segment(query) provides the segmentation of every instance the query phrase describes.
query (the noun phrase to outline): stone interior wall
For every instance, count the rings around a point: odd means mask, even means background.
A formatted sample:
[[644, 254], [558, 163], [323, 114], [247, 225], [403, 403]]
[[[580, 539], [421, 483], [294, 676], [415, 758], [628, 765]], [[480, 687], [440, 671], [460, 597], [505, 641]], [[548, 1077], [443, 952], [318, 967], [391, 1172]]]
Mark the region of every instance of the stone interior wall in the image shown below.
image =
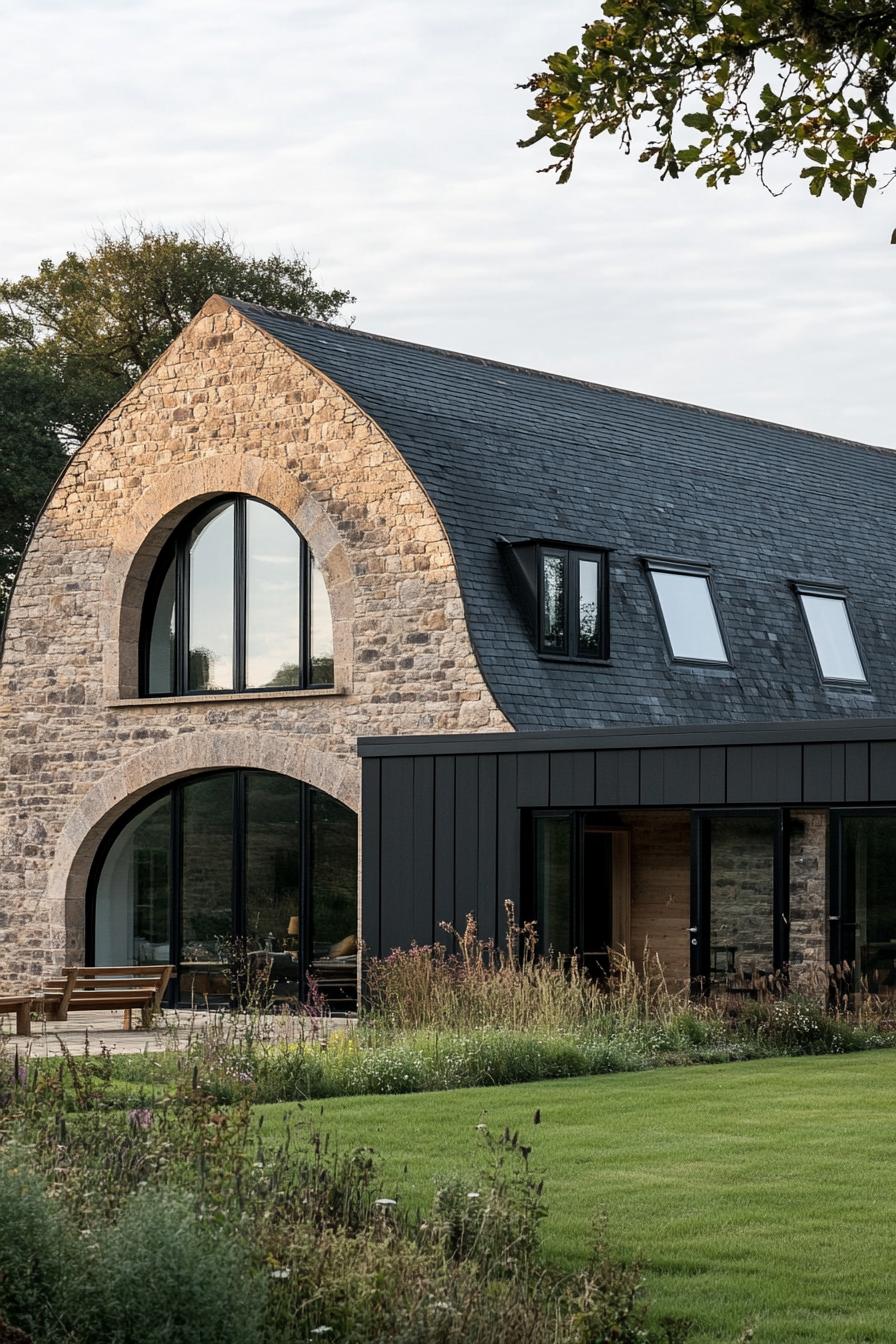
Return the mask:
[[829, 815], [823, 811], [796, 811], [791, 814], [790, 851], [790, 951], [791, 983], [808, 988], [827, 979], [825, 969], [828, 959], [827, 855]]
[[625, 812], [621, 819], [629, 829], [631, 840], [631, 886], [630, 949], [636, 960], [642, 960], [646, 948], [660, 958], [669, 984], [676, 987], [686, 983], [690, 976], [689, 924], [690, 920], [690, 815], [686, 810]]
[[[77, 452], [38, 524], [12, 598], [0, 673], [0, 987], [29, 984], [69, 957], [84, 956], [85, 887], [93, 854], [111, 819], [153, 787], [176, 775], [210, 767], [253, 766], [291, 774], [358, 808], [356, 740], [359, 735], [491, 731], [510, 728], [482, 679], [470, 642], [451, 550], [431, 502], [393, 445], [344, 393], [220, 300], [213, 300]], [[243, 492], [279, 507], [306, 536], [328, 584], [334, 616], [337, 674], [336, 690], [145, 701], [136, 700], [136, 635], [145, 582], [164, 539], [189, 507], [214, 493]]]
[[773, 967], [774, 820], [764, 817], [714, 817], [710, 822], [710, 971], [726, 971], [725, 949], [733, 949], [734, 971], [739, 974], [770, 972]]
[[[630, 948], [636, 959], [642, 959], [645, 946], [659, 955], [670, 983], [685, 984], [690, 977], [690, 814], [685, 810], [625, 812], [620, 816], [631, 836], [631, 891]], [[822, 810], [793, 811], [790, 838], [790, 973], [792, 984], [814, 984], [827, 962], [827, 856], [828, 814]], [[760, 834], [743, 831], [737, 843], [731, 843], [732, 830], [727, 844], [716, 848], [713, 885], [717, 917], [721, 897], [726, 918], [714, 920], [713, 941], [724, 941], [728, 934], [742, 950], [752, 947], [772, 949], [769, 890], [770, 856]]]

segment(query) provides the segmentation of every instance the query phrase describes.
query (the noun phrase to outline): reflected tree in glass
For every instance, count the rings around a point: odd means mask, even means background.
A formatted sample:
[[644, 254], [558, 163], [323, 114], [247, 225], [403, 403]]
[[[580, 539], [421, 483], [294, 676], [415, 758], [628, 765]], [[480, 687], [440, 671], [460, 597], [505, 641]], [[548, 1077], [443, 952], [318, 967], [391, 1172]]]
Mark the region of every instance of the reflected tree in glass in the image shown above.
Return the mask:
[[228, 503], [208, 514], [198, 523], [191, 533], [188, 550], [189, 600], [189, 690], [232, 690], [234, 683], [234, 505]]
[[597, 561], [582, 559], [578, 563], [578, 593], [579, 599], [578, 622], [578, 651], [581, 656], [599, 657], [601, 653], [599, 587], [599, 565]]
[[560, 652], [564, 651], [566, 646], [566, 564], [563, 556], [546, 554], [542, 558], [543, 592], [542, 631], [543, 646], [548, 650]]
[[323, 575], [312, 555], [310, 561], [310, 680], [312, 685], [332, 685], [334, 681], [334, 649], [331, 607]]

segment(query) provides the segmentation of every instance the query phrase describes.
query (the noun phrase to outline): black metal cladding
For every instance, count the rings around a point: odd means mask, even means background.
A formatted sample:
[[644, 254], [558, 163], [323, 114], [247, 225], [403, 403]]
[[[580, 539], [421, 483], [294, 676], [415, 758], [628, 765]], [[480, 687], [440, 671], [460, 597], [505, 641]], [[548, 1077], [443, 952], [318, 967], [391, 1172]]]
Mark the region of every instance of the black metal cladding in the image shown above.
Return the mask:
[[468, 912], [476, 918], [482, 936], [502, 938], [504, 901], [520, 906], [522, 829], [528, 808], [734, 807], [738, 808], [896, 806], [896, 720], [887, 722], [750, 725], [732, 728], [565, 734], [503, 734], [361, 740], [364, 940], [371, 952], [386, 954], [394, 947], [448, 938], [441, 925], [462, 926]]

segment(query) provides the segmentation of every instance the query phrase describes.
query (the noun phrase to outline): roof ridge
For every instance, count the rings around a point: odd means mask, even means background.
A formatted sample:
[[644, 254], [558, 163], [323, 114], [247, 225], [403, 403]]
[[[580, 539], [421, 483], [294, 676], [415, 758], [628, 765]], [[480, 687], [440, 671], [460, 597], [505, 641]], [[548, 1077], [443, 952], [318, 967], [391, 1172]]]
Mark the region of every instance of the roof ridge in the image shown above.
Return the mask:
[[786, 431], [826, 442], [892, 456], [896, 449], [772, 420], [630, 389], [490, 358], [469, 353], [386, 335], [357, 327], [352, 324], [343, 325], [298, 315], [268, 306], [223, 296], [227, 303], [251, 317], [253, 310], [275, 316], [297, 325], [329, 331], [340, 336], [361, 336], [387, 344], [442, 356], [475, 365], [541, 378], [548, 381], [612, 393], [659, 405], [700, 412], [745, 424]]

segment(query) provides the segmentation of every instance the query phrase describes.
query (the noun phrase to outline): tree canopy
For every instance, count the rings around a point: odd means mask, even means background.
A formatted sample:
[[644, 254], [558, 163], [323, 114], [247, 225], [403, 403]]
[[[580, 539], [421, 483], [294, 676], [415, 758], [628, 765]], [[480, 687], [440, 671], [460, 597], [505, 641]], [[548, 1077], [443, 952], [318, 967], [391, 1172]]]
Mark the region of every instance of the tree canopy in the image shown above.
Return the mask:
[[77, 446], [215, 292], [312, 317], [333, 320], [352, 299], [346, 290], [320, 288], [302, 256], [276, 253], [260, 259], [246, 255], [224, 234], [211, 235], [199, 227], [185, 233], [135, 226], [114, 234], [103, 230], [87, 253], [68, 252], [61, 261], [44, 260], [34, 274], [0, 282], [0, 616], [5, 606], [15, 569], [32, 525], [70, 451]]
[[[605, 0], [603, 17], [585, 25], [580, 44], [552, 54], [523, 87], [535, 95], [528, 114], [537, 128], [520, 146], [548, 143], [551, 161], [545, 169], [568, 181], [582, 136], [617, 135], [626, 153], [637, 147], [640, 161], [651, 164], [664, 177], [675, 178], [690, 169], [711, 188], [753, 170], [770, 190], [769, 165], [778, 156], [795, 156], [811, 195], [819, 196], [826, 187], [861, 207], [869, 190], [889, 183], [896, 174], [896, 127], [892, 103], [896, 73], [896, 4], [873, 0]], [[647, 133], [635, 144], [640, 122]]]

